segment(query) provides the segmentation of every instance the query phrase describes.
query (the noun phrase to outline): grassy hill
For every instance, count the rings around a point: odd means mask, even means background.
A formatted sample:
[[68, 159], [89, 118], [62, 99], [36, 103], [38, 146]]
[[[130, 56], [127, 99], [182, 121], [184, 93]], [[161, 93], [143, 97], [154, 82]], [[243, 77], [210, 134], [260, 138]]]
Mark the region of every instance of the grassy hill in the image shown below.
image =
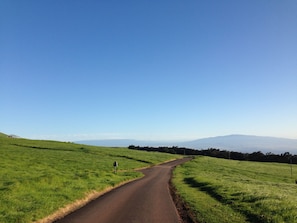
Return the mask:
[[0, 137], [9, 137], [5, 134], [0, 132]]
[[201, 156], [176, 168], [174, 172], [174, 177], [173, 181], [180, 195], [187, 203], [192, 210], [198, 222], [211, 223], [235, 222], [239, 223], [246, 222], [280, 223], [281, 222], [297, 222], [297, 211], [296, 207], [297, 201], [297, 185], [294, 183], [297, 176], [297, 166], [293, 165], [276, 163], [264, 163], [244, 161], [238, 161], [206, 157]]
[[[106, 148], [51, 141], [31, 140], [16, 138], [9, 138], [4, 134], [0, 134], [0, 209], [0, 222], [29, 222], [36, 221], [49, 215], [58, 210], [58, 209], [85, 197], [95, 191], [102, 191], [108, 188], [113, 187], [121, 183], [141, 176], [140, 172], [135, 172], [134, 169], [145, 167], [178, 157], [170, 154], [158, 153], [153, 153], [130, 150], [123, 148]], [[115, 174], [113, 171], [113, 162], [116, 160], [119, 164], [119, 171]]]

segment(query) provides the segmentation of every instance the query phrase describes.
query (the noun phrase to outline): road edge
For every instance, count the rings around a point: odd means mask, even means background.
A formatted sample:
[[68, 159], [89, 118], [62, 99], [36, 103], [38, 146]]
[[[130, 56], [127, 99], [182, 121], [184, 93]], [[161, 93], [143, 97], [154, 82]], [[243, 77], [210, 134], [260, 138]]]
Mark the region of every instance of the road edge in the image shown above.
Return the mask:
[[183, 223], [198, 223], [195, 216], [194, 212], [192, 211], [190, 207], [182, 198], [179, 194], [173, 183], [172, 178], [173, 180], [173, 174], [174, 170], [177, 166], [173, 168], [171, 172], [171, 176], [169, 182], [169, 188], [172, 199], [175, 205], [179, 215]]
[[[125, 181], [122, 182], [114, 186], [110, 186], [100, 191], [95, 191], [95, 190], [88, 193], [87, 194], [86, 196], [81, 199], [79, 199], [63, 207], [62, 207], [50, 215], [38, 220], [33, 222], [34, 223], [51, 223], [66, 216], [71, 213], [81, 208], [89, 203], [94, 200], [113, 190], [131, 182], [135, 181], [145, 176], [141, 176], [136, 178]], [[141, 168], [137, 168], [133, 170], [135, 171], [141, 172], [141, 170], [149, 168], [176, 160], [179, 158], [175, 159], [171, 159], [160, 163], [145, 167]]]

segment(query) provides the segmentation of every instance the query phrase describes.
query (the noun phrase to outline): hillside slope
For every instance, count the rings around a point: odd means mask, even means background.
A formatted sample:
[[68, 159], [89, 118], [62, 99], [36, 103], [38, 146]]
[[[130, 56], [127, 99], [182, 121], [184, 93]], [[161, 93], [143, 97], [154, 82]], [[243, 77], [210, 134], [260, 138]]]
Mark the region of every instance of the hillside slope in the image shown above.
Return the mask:
[[0, 137], [7, 137], [9, 136], [5, 134], [0, 132]]

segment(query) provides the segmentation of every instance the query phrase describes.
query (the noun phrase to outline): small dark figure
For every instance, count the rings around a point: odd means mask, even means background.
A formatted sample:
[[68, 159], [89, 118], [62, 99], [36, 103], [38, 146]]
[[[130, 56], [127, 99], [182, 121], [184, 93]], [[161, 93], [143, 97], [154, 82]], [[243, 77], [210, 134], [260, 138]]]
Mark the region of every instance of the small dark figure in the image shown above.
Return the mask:
[[118, 163], [117, 161], [114, 161], [113, 165], [114, 167], [114, 173], [117, 173]]

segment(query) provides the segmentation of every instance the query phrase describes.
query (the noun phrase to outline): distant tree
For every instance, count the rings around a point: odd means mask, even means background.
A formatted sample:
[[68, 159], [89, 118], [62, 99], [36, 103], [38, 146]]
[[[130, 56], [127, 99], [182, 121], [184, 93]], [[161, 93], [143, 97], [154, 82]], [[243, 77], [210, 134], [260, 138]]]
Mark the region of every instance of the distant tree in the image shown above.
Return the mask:
[[263, 160], [261, 161], [265, 160], [263, 159], [265, 155], [260, 151], [256, 152], [254, 152], [250, 154], [249, 153], [248, 159], [252, 161], [260, 161]]

